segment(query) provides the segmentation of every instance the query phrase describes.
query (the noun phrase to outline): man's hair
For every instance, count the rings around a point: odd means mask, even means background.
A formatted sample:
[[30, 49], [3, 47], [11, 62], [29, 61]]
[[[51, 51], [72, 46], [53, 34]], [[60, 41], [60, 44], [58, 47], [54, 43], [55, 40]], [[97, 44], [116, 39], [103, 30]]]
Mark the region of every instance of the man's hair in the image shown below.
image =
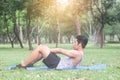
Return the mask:
[[81, 43], [82, 44], [82, 48], [85, 48], [86, 44], [87, 46], [88, 40], [85, 36], [81, 35], [80, 35], [76, 36], [76, 37], [78, 44]]

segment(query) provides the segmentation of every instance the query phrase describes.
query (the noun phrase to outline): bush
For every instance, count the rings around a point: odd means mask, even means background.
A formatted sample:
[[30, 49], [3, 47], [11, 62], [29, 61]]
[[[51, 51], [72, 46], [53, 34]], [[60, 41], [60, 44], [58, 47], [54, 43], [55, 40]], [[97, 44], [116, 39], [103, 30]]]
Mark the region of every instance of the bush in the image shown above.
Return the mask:
[[120, 43], [120, 41], [109, 41], [106, 43]]

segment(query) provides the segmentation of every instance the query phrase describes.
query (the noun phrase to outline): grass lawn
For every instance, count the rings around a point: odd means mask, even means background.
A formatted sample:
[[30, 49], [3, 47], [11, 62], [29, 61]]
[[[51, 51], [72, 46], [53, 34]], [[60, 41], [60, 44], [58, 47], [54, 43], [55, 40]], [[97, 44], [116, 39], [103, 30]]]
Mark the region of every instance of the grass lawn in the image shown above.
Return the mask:
[[[1, 43], [0, 48], [0, 80], [85, 80], [83, 79], [88, 80], [120, 80], [120, 44], [106, 44], [103, 49], [101, 49], [95, 46], [88, 44], [85, 50], [85, 56], [83, 62], [79, 65], [90, 65], [103, 64], [107, 64], [107, 69], [105, 70], [71, 70], [65, 70], [61, 71], [55, 70], [45, 70], [33, 71], [29, 71], [21, 69], [6, 71], [5, 69], [9, 66], [13, 64], [17, 64], [23, 62], [26, 58], [32, 51], [29, 51], [27, 46], [23, 49], [19, 48], [18, 45], [14, 46], [16, 47], [12, 49], [10, 45], [2, 45]], [[72, 45], [70, 43], [69, 45], [65, 44], [61, 44], [59, 47], [65, 48], [67, 49], [71, 49], [72, 47]], [[39, 62], [34, 65], [36, 66], [43, 66], [45, 65], [41, 62]], [[56, 45], [51, 44], [47, 45], [50, 47], [54, 47]], [[36, 46], [35, 44], [34, 47]]]

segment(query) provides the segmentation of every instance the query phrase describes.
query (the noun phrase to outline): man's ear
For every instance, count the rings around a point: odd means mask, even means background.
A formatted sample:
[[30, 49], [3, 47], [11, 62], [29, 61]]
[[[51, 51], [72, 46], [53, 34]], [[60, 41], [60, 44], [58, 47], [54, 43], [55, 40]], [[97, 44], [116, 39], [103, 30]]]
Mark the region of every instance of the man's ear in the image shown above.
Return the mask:
[[82, 47], [82, 44], [80, 43], [77, 45], [80, 47]]

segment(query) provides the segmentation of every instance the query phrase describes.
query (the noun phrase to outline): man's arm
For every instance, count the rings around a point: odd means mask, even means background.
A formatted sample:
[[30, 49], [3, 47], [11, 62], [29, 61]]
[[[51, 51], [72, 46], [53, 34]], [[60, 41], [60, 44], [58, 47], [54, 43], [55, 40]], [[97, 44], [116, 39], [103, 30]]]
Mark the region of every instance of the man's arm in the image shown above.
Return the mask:
[[53, 48], [55, 49], [50, 49], [51, 52], [58, 53], [65, 55], [69, 57], [76, 57], [78, 54], [78, 52], [74, 50], [67, 50], [60, 48]]

